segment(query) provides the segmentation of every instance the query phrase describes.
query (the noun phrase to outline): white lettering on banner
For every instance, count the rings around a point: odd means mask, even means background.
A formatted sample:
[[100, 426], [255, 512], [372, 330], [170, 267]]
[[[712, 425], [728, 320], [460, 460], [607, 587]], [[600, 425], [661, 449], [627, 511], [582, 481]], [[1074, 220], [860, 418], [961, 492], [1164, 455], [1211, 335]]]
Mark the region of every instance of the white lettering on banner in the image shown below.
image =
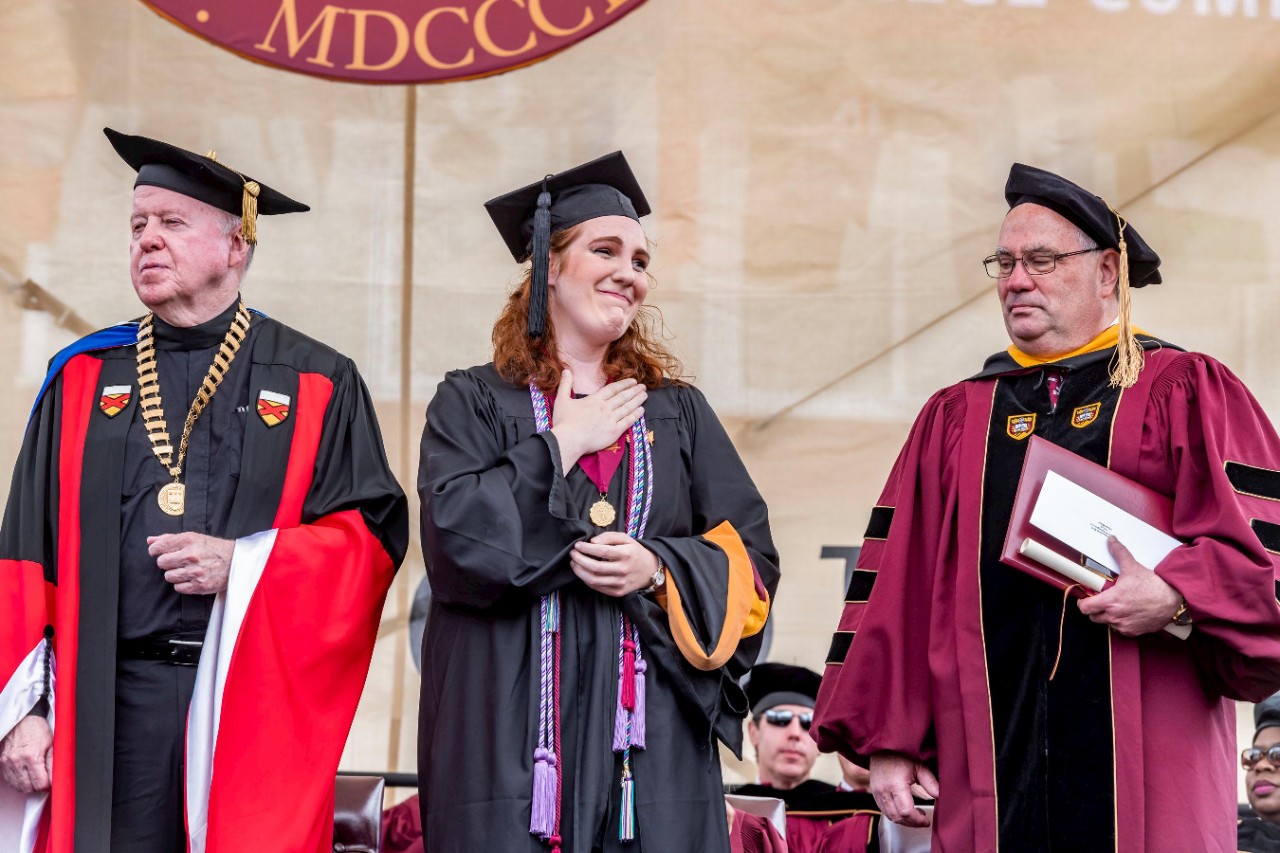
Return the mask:
[[[1143, 10], [1153, 14], [1166, 15], [1190, 8], [1197, 16], [1205, 16], [1259, 18], [1259, 4], [1257, 0], [1174, 0], [1137, 0]], [[1092, 0], [1093, 7], [1101, 11], [1114, 13], [1130, 11], [1132, 0]], [[1280, 0], [1269, 0], [1269, 18], [1280, 19]]]
[[[1237, 0], [1196, 0], [1195, 7], [1197, 15], [1209, 15], [1211, 5], [1216, 7], [1218, 15], [1226, 17], [1234, 16]], [[1238, 0], [1241, 5], [1244, 17], [1257, 18], [1257, 0]]]
[[[1280, 0], [1090, 0], [1094, 9], [1107, 13], [1120, 13], [1138, 10], [1154, 15], [1191, 14], [1201, 17], [1238, 18], [1255, 19], [1263, 16], [1280, 21]], [[1011, 8], [1049, 8], [1051, 0], [958, 0], [963, 5], [973, 7], [990, 7], [1001, 5]], [[943, 5], [957, 0], [904, 0], [914, 4]], [[1053, 0], [1062, 6], [1065, 0]]]

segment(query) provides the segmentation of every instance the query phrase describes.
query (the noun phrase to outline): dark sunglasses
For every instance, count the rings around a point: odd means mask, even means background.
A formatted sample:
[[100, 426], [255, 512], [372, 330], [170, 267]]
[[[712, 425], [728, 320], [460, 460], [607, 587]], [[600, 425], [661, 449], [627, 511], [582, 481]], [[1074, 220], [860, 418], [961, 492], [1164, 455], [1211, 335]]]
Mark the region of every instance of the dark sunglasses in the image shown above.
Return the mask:
[[1276, 767], [1280, 767], [1280, 744], [1276, 744], [1268, 748], [1265, 752], [1257, 747], [1253, 747], [1243, 750], [1241, 757], [1241, 763], [1244, 769], [1251, 769], [1265, 756], [1272, 765]]
[[793, 719], [798, 717], [802, 730], [809, 731], [813, 718], [812, 712], [797, 713], [790, 710], [769, 710], [764, 713], [764, 721], [779, 727], [788, 727]]

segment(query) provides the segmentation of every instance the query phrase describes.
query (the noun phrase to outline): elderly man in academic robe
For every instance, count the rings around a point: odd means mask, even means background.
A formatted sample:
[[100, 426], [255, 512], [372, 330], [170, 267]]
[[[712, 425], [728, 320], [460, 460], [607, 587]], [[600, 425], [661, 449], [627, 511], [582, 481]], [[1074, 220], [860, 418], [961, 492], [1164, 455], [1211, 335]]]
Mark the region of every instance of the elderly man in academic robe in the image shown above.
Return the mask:
[[[871, 767], [871, 790], [888, 818], [913, 826], [928, 820], [911, 802], [912, 784], [937, 799], [932, 845], [935, 851], [1006, 850], [1235, 851], [1234, 699], [1257, 701], [1280, 687], [1280, 607], [1275, 596], [1280, 543], [1280, 440], [1251, 393], [1227, 368], [1207, 355], [1185, 351], [1130, 325], [1130, 288], [1160, 283], [1159, 258], [1131, 226], [1099, 197], [1056, 175], [1016, 163], [1005, 186], [1009, 210], [986, 268], [995, 281], [1011, 347], [990, 358], [979, 374], [934, 394], [918, 417], [871, 518], [816, 706], [815, 733], [819, 744]], [[1140, 566], [1116, 540], [1108, 545], [1121, 570], [1114, 587], [1076, 603], [1065, 602], [1062, 590], [1000, 562], [1028, 437], [1033, 434], [1172, 498], [1172, 532], [1182, 543], [1155, 566]], [[1171, 622], [1192, 626], [1186, 640], [1162, 630]]]
[[385, 594], [407, 545], [406, 501], [388, 466], [371, 401], [351, 359], [247, 307], [239, 294], [257, 237], [257, 216], [308, 208], [216, 161], [165, 143], [106, 130], [114, 149], [137, 172], [130, 223], [130, 270], [145, 317], [89, 336], [56, 355], [37, 398], [15, 470], [0, 538], [0, 592], [9, 613], [0, 625], [0, 848], [7, 853], [197, 853], [248, 849], [317, 852], [332, 850], [334, 776], [368, 668]]

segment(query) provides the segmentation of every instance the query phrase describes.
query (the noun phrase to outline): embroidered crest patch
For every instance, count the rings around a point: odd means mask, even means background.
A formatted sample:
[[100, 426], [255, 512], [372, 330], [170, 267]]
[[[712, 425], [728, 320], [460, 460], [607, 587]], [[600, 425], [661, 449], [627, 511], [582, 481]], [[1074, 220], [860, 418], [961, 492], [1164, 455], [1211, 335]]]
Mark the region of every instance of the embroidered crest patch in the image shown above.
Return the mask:
[[1099, 415], [1101, 403], [1097, 402], [1076, 408], [1073, 411], [1071, 422], [1072, 426], [1078, 428], [1082, 428], [1087, 426], [1095, 421]]
[[256, 405], [256, 411], [263, 422], [269, 427], [274, 427], [286, 420], [289, 414], [291, 398], [287, 395], [269, 391], [263, 390], [259, 393]]
[[131, 399], [132, 386], [128, 385], [121, 386], [105, 386], [102, 390], [99, 401], [99, 408], [107, 416], [113, 418], [127, 407]]
[[1036, 414], [1032, 413], [1028, 414], [1012, 415], [1008, 417], [1007, 428], [1007, 434], [1012, 438], [1019, 440], [1027, 439], [1034, 431], [1036, 420]]

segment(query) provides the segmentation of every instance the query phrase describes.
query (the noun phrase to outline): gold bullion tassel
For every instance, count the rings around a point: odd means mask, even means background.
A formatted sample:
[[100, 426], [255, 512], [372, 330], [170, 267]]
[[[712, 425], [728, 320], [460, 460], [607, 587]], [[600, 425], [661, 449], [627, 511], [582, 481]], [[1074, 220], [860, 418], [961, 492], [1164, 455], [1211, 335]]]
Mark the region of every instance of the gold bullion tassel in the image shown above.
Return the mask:
[[1117, 220], [1119, 229], [1119, 267], [1117, 288], [1118, 306], [1118, 335], [1117, 348], [1110, 374], [1109, 386], [1115, 388], [1129, 388], [1135, 384], [1144, 365], [1144, 352], [1133, 333], [1131, 323], [1131, 293], [1127, 245], [1124, 234], [1127, 223], [1115, 210], [1111, 209]]
[[253, 244], [257, 243], [256, 221], [258, 213], [258, 206], [257, 202], [260, 191], [260, 187], [257, 182], [250, 180], [244, 183], [242, 203], [242, 234], [247, 243]]
[[616, 518], [616, 510], [602, 494], [599, 500], [591, 506], [589, 513], [589, 518], [595, 526], [604, 528], [612, 525]]

